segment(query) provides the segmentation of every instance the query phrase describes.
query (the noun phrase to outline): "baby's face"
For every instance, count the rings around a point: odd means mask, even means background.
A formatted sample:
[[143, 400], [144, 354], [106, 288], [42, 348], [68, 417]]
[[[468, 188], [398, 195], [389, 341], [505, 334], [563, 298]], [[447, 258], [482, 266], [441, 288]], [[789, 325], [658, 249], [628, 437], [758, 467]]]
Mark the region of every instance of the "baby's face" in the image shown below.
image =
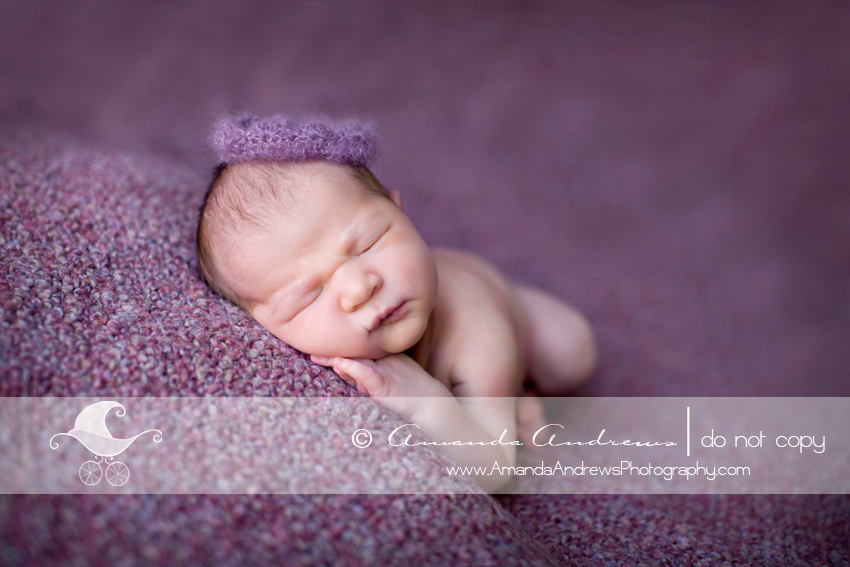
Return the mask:
[[303, 164], [287, 164], [286, 169], [293, 186], [294, 202], [284, 213], [276, 213], [274, 227], [250, 236], [232, 237], [225, 252], [222, 270], [225, 282], [236, 294], [254, 305], [251, 315], [277, 337], [301, 351], [314, 355], [377, 359], [412, 347], [423, 335], [436, 300], [437, 272], [431, 252], [401, 207], [396, 193], [391, 200], [364, 188], [348, 168], [323, 162], [310, 162]]

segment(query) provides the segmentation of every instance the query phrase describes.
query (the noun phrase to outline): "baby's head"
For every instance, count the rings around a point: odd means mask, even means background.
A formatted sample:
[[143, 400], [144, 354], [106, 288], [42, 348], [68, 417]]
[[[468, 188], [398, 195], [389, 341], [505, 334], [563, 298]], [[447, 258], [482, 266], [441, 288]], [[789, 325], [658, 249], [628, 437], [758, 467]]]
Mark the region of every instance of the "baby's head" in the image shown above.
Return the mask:
[[216, 292], [245, 310], [277, 337], [307, 354], [377, 359], [412, 347], [423, 335], [436, 299], [437, 273], [431, 253], [404, 211], [397, 191], [388, 192], [366, 168], [375, 150], [370, 130], [356, 124], [335, 125], [325, 122], [294, 123], [280, 116], [262, 120], [240, 117], [219, 121], [212, 141], [223, 163], [217, 170], [201, 211], [197, 237], [199, 265], [202, 276]]

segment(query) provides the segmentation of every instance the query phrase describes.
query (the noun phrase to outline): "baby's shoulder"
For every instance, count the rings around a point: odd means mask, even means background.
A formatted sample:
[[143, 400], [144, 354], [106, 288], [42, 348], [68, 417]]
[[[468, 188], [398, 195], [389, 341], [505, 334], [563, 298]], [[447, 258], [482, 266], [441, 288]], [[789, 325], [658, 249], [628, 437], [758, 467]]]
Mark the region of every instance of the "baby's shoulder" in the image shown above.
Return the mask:
[[503, 308], [508, 307], [507, 300], [512, 288], [495, 266], [478, 256], [462, 251], [441, 248], [433, 250], [439, 278], [439, 291], [444, 301], [449, 302], [454, 310], [465, 312], [471, 309], [484, 308], [491, 310], [495, 307], [500, 308], [497, 313], [504, 315]]
[[[503, 375], [503, 380], [513, 380], [521, 361], [522, 313], [512, 287], [495, 266], [475, 255], [451, 249], [433, 249], [439, 277], [438, 307], [440, 323], [438, 335], [435, 339], [437, 349], [443, 353], [443, 360], [452, 364], [453, 383], [475, 381], [479, 373], [493, 381], [495, 374]], [[473, 392], [462, 395], [494, 395], [495, 393], [482, 392], [479, 385], [469, 384]], [[486, 390], [494, 386], [501, 391], [506, 384], [495, 384], [491, 382]], [[500, 395], [509, 395], [507, 391]]]

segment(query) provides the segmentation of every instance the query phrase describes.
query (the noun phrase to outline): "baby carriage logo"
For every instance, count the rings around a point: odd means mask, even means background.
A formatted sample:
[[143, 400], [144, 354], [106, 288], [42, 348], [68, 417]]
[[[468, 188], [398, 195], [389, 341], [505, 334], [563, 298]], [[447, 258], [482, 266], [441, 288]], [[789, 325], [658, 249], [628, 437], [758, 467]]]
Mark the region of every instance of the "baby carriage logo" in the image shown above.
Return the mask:
[[79, 475], [82, 482], [90, 486], [96, 485], [103, 476], [102, 463], [106, 462], [106, 479], [112, 486], [123, 486], [129, 479], [129, 468], [122, 462], [112, 460], [126, 449], [139, 437], [150, 432], [155, 432], [153, 439], [158, 444], [162, 439], [162, 431], [155, 429], [146, 430], [129, 439], [115, 439], [108, 430], [105, 421], [110, 410], [115, 407], [120, 408], [116, 415], [122, 418], [127, 412], [120, 403], [112, 401], [101, 401], [84, 408], [78, 415], [73, 429], [66, 433], [56, 433], [50, 440], [51, 449], [56, 450], [59, 445], [53, 441], [58, 436], [69, 436], [78, 440], [90, 451], [95, 454], [95, 460], [85, 462], [80, 468]]

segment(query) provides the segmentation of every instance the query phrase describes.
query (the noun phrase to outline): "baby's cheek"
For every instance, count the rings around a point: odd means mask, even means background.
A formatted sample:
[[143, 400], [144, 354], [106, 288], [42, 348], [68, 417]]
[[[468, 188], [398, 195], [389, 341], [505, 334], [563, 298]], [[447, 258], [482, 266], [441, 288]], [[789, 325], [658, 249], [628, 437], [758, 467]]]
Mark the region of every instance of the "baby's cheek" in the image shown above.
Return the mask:
[[367, 357], [370, 348], [367, 332], [358, 332], [349, 321], [339, 319], [331, 314], [327, 314], [325, 319], [314, 318], [311, 324], [302, 329], [301, 337], [303, 337], [304, 343], [316, 352], [323, 352], [326, 356]]
[[310, 327], [304, 325], [291, 323], [272, 331], [275, 336], [289, 345], [305, 353], [318, 355], [323, 354], [316, 351], [314, 338], [310, 333], [305, 330]]

